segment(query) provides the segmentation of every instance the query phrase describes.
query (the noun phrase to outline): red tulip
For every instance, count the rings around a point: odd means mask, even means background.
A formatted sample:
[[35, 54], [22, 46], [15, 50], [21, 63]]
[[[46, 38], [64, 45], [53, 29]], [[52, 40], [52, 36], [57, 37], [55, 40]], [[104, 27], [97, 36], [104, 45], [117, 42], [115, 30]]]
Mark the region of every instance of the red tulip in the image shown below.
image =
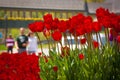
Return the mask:
[[58, 25], [58, 29], [62, 32], [66, 32], [66, 31], [68, 28], [67, 21], [62, 21], [64, 20], [60, 21]]
[[104, 16], [104, 19], [102, 20], [102, 24], [105, 28], [109, 28], [111, 25], [110, 17], [108, 16]]
[[101, 7], [96, 10], [96, 15], [99, 22], [103, 21], [104, 17], [104, 16], [108, 16], [110, 14], [108, 10], [109, 9], [106, 9]]
[[75, 31], [76, 31], [76, 35], [79, 36], [84, 34], [85, 33], [84, 28], [83, 26], [82, 28], [82, 24], [81, 26], [77, 27]]
[[56, 41], [60, 41], [62, 37], [62, 35], [60, 31], [57, 30], [52, 33], [52, 38]]
[[80, 60], [84, 59], [84, 57], [83, 53], [80, 53], [78, 56]]
[[44, 24], [45, 28], [49, 30], [51, 29], [51, 24], [45, 23]]
[[100, 31], [102, 27], [100, 26], [99, 22], [94, 22], [92, 23], [93, 27], [93, 30], [96, 32]]
[[118, 34], [114, 29], [110, 29], [110, 33], [113, 37], [115, 40], [116, 38], [118, 35]]
[[80, 23], [84, 23], [83, 22], [85, 18], [85, 17], [82, 13], [78, 13], [77, 16], [77, 18]]
[[57, 72], [58, 71], [58, 67], [56, 66], [53, 67], [54, 72]]
[[99, 47], [99, 43], [97, 41], [93, 41], [93, 46], [94, 48], [98, 48]]
[[45, 30], [44, 28], [43, 33], [46, 38], [49, 38], [50, 36], [50, 31], [46, 29]]
[[49, 30], [50, 28], [51, 30], [51, 24], [52, 26], [53, 19], [51, 14], [47, 14], [43, 16], [45, 27], [46, 28]]
[[83, 44], [87, 43], [86, 42], [86, 38], [82, 38], [84, 39], [80, 39], [80, 43]]
[[58, 29], [59, 22], [58, 18], [55, 18], [52, 23], [51, 30], [55, 30]]
[[120, 43], [120, 35], [118, 36], [117, 37], [117, 42]]
[[33, 28], [36, 28], [38, 32], [39, 32], [43, 31], [44, 27], [44, 23], [41, 21], [37, 22], [35, 22], [35, 26], [37, 26]]
[[33, 32], [37, 32], [37, 30], [35, 24], [36, 23], [30, 23], [28, 26], [29, 29]]
[[43, 16], [44, 22], [50, 24], [48, 23], [52, 23], [53, 19], [51, 14], [47, 14]]
[[85, 17], [84, 22], [84, 28], [86, 33], [90, 33], [92, 30], [92, 18], [90, 16], [86, 16], [88, 17]]

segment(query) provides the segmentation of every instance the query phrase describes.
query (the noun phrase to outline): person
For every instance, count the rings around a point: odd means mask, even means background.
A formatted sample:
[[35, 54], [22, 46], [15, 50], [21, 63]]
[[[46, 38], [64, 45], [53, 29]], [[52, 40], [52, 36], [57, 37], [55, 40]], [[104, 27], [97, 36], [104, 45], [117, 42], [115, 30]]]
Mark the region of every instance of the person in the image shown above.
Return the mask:
[[11, 34], [10, 33], [6, 39], [7, 52], [10, 53], [11, 51], [11, 55], [13, 53], [14, 41], [14, 39], [13, 39]]
[[28, 44], [28, 38], [25, 34], [25, 30], [22, 26], [20, 29], [20, 34], [17, 38], [15, 43], [16, 45], [16, 47], [18, 51], [18, 53], [26, 52], [26, 48]]
[[27, 50], [29, 54], [36, 53], [37, 51], [38, 46], [37, 43], [37, 37], [33, 35], [35, 34], [33, 32], [29, 32], [28, 37], [28, 43]]

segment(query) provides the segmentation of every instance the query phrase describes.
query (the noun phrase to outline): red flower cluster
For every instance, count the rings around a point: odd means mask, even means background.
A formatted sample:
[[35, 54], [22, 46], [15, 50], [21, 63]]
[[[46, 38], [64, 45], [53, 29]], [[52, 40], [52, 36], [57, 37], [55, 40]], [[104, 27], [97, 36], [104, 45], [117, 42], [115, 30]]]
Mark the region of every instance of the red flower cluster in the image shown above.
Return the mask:
[[[30, 26], [28, 26], [31, 31], [36, 32], [40, 32], [45, 30], [43, 29], [51, 30], [52, 38], [56, 41], [57, 41], [61, 40], [61, 36], [62, 34], [60, 33], [64, 33], [67, 32], [75, 36], [79, 36], [83, 35], [87, 33], [90, 33], [94, 31], [94, 32], [98, 32], [102, 30], [102, 27], [106, 28], [110, 28], [114, 29], [118, 34], [120, 31], [120, 15], [117, 15], [113, 13], [110, 13], [108, 9], [105, 9], [100, 7], [100, 9], [99, 7], [96, 11], [96, 16], [98, 21], [96, 21], [94, 22], [91, 16], [84, 16], [84, 15], [80, 13], [74, 16], [73, 16], [67, 20], [66, 21], [64, 20], [60, 20], [57, 18], [53, 18], [51, 14], [47, 14], [43, 16], [43, 23], [42, 21], [34, 22], [30, 24], [28, 25]], [[56, 31], [57, 30], [59, 31]]]
[[51, 14], [47, 14], [43, 16], [44, 21], [34, 22], [28, 25], [29, 29], [34, 32], [39, 32], [43, 31], [43, 33], [45, 29], [50, 30], [53, 32], [52, 34], [56, 33], [56, 30], [58, 30], [57, 32], [59, 35], [60, 33], [59, 38], [58, 40], [58, 36], [52, 36], [52, 38], [56, 41], [60, 40], [61, 33], [69, 32], [74, 35], [78, 36], [83, 35], [86, 33], [89, 33], [93, 31], [97, 32], [101, 30], [101, 27], [98, 22], [93, 22], [92, 17], [88, 16], [84, 16], [83, 14], [79, 13], [78, 15], [74, 16], [68, 20], [64, 21], [65, 20], [60, 20], [57, 18], [55, 18], [53, 19]]
[[99, 7], [96, 11], [96, 14], [98, 21], [101, 25], [102, 26], [104, 26], [106, 28], [113, 28], [116, 32], [120, 32], [120, 26], [119, 21], [120, 23], [120, 15], [117, 15], [112, 12], [110, 13], [108, 9], [100, 8]]
[[0, 80], [41, 80], [40, 77], [39, 73], [40, 71], [38, 63], [38, 58], [39, 60], [38, 56], [34, 55], [27, 55], [26, 53], [18, 54], [14, 54], [2, 53], [0, 56]]

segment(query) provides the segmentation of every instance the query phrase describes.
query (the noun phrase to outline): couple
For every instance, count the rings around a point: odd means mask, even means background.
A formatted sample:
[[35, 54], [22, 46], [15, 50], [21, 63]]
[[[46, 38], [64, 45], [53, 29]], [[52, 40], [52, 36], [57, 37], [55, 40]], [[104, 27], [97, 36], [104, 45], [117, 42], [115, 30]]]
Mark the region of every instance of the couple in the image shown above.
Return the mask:
[[38, 52], [37, 51], [37, 38], [35, 37], [33, 32], [29, 32], [28, 36], [25, 35], [25, 29], [24, 28], [20, 28], [20, 36], [18, 36], [16, 41], [15, 44], [18, 51], [18, 53], [26, 52], [26, 51], [30, 54]]

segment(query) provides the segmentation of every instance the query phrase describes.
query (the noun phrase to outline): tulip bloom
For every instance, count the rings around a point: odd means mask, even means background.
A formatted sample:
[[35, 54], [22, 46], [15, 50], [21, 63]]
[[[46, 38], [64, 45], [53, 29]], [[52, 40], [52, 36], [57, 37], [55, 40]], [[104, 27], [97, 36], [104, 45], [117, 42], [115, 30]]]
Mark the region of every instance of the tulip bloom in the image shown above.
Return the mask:
[[56, 66], [53, 67], [54, 72], [57, 72], [58, 71], [58, 67]]
[[50, 36], [50, 31], [46, 29], [45, 30], [44, 28], [43, 33], [46, 38], [49, 38]]
[[97, 41], [93, 41], [93, 46], [94, 48], [98, 48], [99, 47], [99, 43]]
[[117, 37], [117, 42], [120, 43], [120, 35], [118, 36]]
[[62, 35], [60, 31], [54, 31], [52, 34], [52, 38], [56, 41], [60, 41], [62, 37]]
[[85, 44], [87, 40], [85, 39], [87, 38], [82, 38], [84, 39], [80, 39], [80, 43], [83, 44]]
[[84, 59], [84, 57], [83, 53], [80, 53], [78, 56], [80, 60]]

